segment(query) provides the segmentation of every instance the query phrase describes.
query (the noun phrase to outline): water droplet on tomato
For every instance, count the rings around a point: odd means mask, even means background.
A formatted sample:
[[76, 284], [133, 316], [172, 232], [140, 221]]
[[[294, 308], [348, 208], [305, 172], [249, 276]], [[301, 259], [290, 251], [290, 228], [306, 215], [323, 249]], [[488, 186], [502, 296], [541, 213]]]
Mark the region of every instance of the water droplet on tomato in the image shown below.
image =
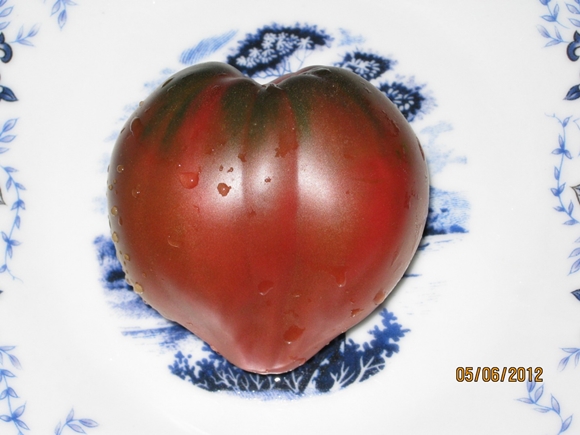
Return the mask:
[[352, 309], [351, 312], [351, 317], [354, 317], [363, 311], [363, 309], [359, 308], [355, 308], [357, 309]]
[[220, 164], [219, 171], [223, 171], [224, 168], [222, 164], [221, 166]]
[[271, 182], [271, 178], [270, 177], [266, 177], [264, 181], [267, 183]]
[[335, 267], [330, 269], [331, 274], [333, 275], [335, 279], [338, 286], [343, 288], [346, 284], [346, 267]]
[[217, 187], [219, 193], [223, 196], [226, 197], [231, 189], [231, 187], [224, 183], [219, 183]]
[[143, 289], [142, 285], [137, 282], [135, 282], [134, 286], [133, 284], [133, 288], [135, 292], [135, 293], [140, 294], [140, 295], [144, 293], [144, 289]]
[[238, 153], [238, 157], [242, 162], [246, 162], [247, 161], [246, 158], [246, 154], [244, 153], [240, 153], [239, 155]]
[[137, 198], [141, 192], [140, 187], [141, 186], [138, 186], [134, 188], [131, 193], [134, 198]]
[[378, 305], [383, 302], [386, 297], [387, 291], [386, 293], [386, 289], [382, 289], [374, 296], [373, 301], [376, 304], [374, 305]]
[[140, 107], [142, 107], [144, 103], [144, 101], [140, 101], [138, 105]]
[[136, 117], [132, 119], [130, 126], [130, 130], [133, 135], [138, 139], [141, 135], [143, 131], [144, 127], [142, 121], [138, 118], [140, 117]]
[[234, 168], [232, 167], [231, 167], [226, 171], [229, 173], [233, 172]]
[[117, 233], [115, 232], [112, 233], [112, 239], [114, 243], [115, 241], [115, 243], [119, 241], [119, 238]]
[[123, 224], [123, 220], [121, 216], [119, 216], [118, 219], [118, 223], [121, 227]]
[[130, 261], [130, 255], [126, 253], [123, 256], [124, 260], [126, 261]]
[[258, 290], [260, 295], [265, 295], [273, 289], [274, 285], [275, 284], [271, 281], [267, 280], [260, 282], [258, 286]]
[[167, 239], [167, 241], [170, 246], [175, 248], [179, 248], [181, 245], [180, 241], [174, 236], [169, 235]]
[[[124, 170], [124, 166], [122, 165], [118, 165], [116, 169], [118, 173], [122, 173]], [[114, 180], [114, 184], [116, 181], [117, 180]]]
[[108, 189], [112, 191], [113, 190], [113, 186], [114, 185], [110, 184], [108, 185]]
[[118, 213], [118, 208], [115, 206], [113, 206], [110, 211], [111, 215], [116, 216]]
[[296, 325], [292, 325], [284, 332], [283, 337], [284, 341], [289, 344], [295, 341], [301, 337], [305, 329], [306, 328], [301, 328]]
[[179, 174], [179, 180], [182, 186], [186, 188], [187, 189], [191, 189], [195, 188], [198, 184], [199, 180], [199, 174], [194, 172], [183, 172]]

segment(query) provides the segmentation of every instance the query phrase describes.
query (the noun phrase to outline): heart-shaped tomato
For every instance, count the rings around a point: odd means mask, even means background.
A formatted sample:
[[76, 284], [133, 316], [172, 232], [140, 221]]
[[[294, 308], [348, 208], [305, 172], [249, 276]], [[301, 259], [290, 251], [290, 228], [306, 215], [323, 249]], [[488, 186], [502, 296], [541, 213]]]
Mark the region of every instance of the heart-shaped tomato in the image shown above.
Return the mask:
[[299, 366], [335, 337], [365, 318], [392, 290], [408, 266], [421, 237], [428, 209], [428, 177], [425, 159], [416, 136], [396, 107], [376, 88], [348, 70], [331, 67], [309, 67], [262, 86], [228, 65], [208, 62], [188, 68], [171, 77], [141, 104], [124, 128], [114, 148], [108, 178], [108, 197], [112, 235], [130, 285], [164, 316], [185, 326], [239, 368], [260, 373], [280, 373]]

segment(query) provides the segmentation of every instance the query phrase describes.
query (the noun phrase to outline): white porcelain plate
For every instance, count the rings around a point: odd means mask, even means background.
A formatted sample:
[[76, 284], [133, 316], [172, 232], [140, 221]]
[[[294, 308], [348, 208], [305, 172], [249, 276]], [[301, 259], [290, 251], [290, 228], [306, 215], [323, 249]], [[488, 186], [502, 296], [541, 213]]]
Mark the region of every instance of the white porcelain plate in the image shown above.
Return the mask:
[[[421, 433], [474, 434], [557, 434], [578, 432], [580, 369], [580, 84], [580, 0], [554, 0], [463, 2], [452, 1], [228, 1], [200, 2], [170, 1], [0, 0], [0, 415], [0, 434], [135, 434], [412, 434]], [[229, 62], [261, 82], [311, 64], [339, 65], [360, 74], [384, 92], [409, 120], [424, 147], [431, 176], [431, 203], [428, 225], [417, 256], [396, 290], [361, 325], [339, 337], [305, 366], [285, 375], [253, 376], [229, 364], [197, 338], [148, 309], [125, 281], [109, 233], [105, 197], [108, 161], [116, 136], [139, 102], [177, 70], [208, 60]]]

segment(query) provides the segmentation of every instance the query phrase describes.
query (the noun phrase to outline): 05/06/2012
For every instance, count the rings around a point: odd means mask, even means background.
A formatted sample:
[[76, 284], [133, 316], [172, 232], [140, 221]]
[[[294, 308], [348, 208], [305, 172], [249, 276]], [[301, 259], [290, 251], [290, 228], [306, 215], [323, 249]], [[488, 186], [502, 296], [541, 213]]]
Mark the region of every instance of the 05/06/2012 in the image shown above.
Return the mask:
[[541, 367], [504, 367], [501, 369], [498, 367], [458, 367], [456, 370], [456, 380], [459, 382], [477, 382], [481, 380], [484, 382], [523, 382], [527, 381], [543, 382], [542, 378], [543, 370]]

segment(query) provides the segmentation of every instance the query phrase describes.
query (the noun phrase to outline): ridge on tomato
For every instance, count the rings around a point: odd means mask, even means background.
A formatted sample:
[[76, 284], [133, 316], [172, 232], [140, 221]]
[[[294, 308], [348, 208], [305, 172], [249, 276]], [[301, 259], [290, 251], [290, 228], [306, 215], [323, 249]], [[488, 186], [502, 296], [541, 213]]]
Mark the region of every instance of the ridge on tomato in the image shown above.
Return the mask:
[[257, 373], [281, 373], [298, 367], [339, 334], [361, 321], [391, 292], [410, 263], [422, 235], [428, 209], [428, 173], [421, 145], [402, 114], [378, 89], [350, 71], [333, 67], [311, 66], [262, 86], [228, 65], [212, 62], [189, 67], [169, 78], [140, 105], [121, 132], [112, 154], [108, 180], [109, 216], [113, 240], [129, 282], [145, 301], [166, 317], [183, 325], [240, 368]]

